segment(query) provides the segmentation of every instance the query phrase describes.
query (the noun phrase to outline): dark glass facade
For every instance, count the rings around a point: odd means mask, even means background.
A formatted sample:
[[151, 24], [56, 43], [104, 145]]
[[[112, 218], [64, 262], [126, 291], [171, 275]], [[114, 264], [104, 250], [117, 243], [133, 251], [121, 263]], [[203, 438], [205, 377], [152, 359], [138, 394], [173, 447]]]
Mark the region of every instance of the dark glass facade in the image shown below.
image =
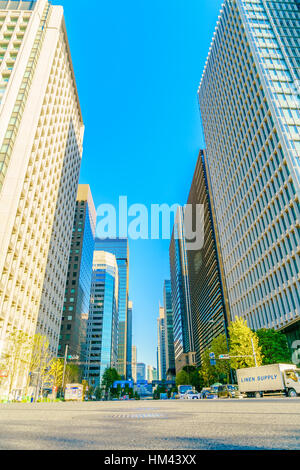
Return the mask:
[[180, 371], [184, 366], [193, 363], [192, 357], [194, 353], [193, 331], [192, 330], [191, 311], [189, 285], [189, 278], [187, 256], [183, 222], [184, 218], [183, 208], [179, 208], [176, 218], [169, 250], [170, 260], [170, 269], [172, 297], [173, 321], [174, 349], [176, 372]]
[[87, 323], [89, 311], [94, 245], [94, 239], [96, 219], [96, 214], [94, 205], [89, 186], [87, 185], [79, 185], [76, 206], [71, 247], [69, 260], [68, 273], [65, 292], [65, 296], [59, 348], [59, 355], [64, 357], [66, 345], [69, 346], [69, 354], [73, 356], [79, 356], [80, 362], [84, 362], [86, 358], [86, 353], [85, 348]]
[[174, 344], [173, 321], [172, 293], [171, 285], [171, 281], [167, 280], [164, 284], [164, 300], [165, 322], [165, 326], [166, 332], [165, 336], [166, 344], [166, 368], [167, 376], [172, 376], [176, 375], [175, 368], [175, 355]]
[[137, 366], [137, 381], [145, 381], [146, 379], [146, 365], [143, 363], [138, 363]]
[[281, 332], [285, 334], [288, 342], [288, 345], [292, 355], [295, 351], [295, 350], [299, 348], [300, 342], [300, 321], [296, 321], [296, 322], [281, 330]]
[[227, 320], [219, 260], [217, 251], [216, 238], [214, 228], [212, 210], [209, 193], [209, 188], [205, 166], [204, 154], [201, 150], [197, 163], [188, 201], [193, 208], [193, 219], [196, 215], [196, 208], [197, 204], [202, 205], [204, 209], [204, 244], [202, 249], [197, 251], [187, 250], [190, 290], [192, 325], [193, 330], [194, 346], [196, 354], [196, 365], [201, 367], [201, 357], [206, 349], [210, 347], [214, 338], [222, 334], [227, 333]]
[[127, 326], [128, 304], [129, 273], [129, 248], [128, 239], [116, 238], [118, 239], [96, 239], [95, 244], [95, 251], [105, 251], [113, 254], [116, 258], [118, 266], [119, 278], [119, 303], [118, 307], [119, 321], [118, 356], [118, 366], [117, 368], [118, 372], [122, 378], [126, 378], [127, 354]]

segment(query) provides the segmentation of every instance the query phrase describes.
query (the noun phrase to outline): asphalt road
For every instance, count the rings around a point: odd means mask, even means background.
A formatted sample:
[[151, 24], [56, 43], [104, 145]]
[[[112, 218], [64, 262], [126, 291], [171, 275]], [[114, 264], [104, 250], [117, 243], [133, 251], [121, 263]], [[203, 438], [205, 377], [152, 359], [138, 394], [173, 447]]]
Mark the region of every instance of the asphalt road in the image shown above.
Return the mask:
[[165, 401], [107, 402], [40, 404], [22, 404], [0, 405], [0, 450], [212, 450], [261, 450], [265, 449], [288, 450], [300, 450], [300, 399], [253, 399], [249, 400]]

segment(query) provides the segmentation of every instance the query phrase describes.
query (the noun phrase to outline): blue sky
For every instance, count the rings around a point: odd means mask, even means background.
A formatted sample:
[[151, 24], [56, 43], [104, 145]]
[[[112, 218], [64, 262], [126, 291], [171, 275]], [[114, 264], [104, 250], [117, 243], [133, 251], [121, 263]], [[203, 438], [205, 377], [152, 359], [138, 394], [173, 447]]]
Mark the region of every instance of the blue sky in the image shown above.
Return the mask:
[[[129, 204], [141, 203], [149, 207], [153, 203], [182, 204], [186, 203], [199, 150], [204, 146], [197, 100], [197, 91], [222, 2], [218, 0], [91, 0], [79, 3], [72, 0], [53, 0], [53, 4], [63, 5], [78, 89], [86, 129], [80, 183], [90, 184], [96, 207], [105, 202], [117, 206], [119, 196], [127, 196]], [[138, 350], [138, 361], [156, 365], [158, 303], [163, 301], [163, 282], [170, 277], [168, 252], [169, 241], [141, 241], [130, 241], [130, 296], [134, 304], [134, 318], [133, 341]]]

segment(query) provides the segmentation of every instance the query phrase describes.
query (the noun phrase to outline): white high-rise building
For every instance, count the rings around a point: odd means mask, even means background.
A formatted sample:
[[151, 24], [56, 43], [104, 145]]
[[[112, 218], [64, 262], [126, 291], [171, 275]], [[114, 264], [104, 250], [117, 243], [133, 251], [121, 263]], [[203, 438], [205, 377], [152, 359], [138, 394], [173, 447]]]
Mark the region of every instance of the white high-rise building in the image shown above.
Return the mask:
[[229, 298], [231, 318], [244, 317], [252, 329], [271, 328], [297, 331], [300, 340], [300, 212], [299, 208], [300, 188], [300, 102], [299, 97], [300, 33], [299, 4], [297, 0], [276, 1], [256, 0], [226, 0], [223, 4], [199, 89], [199, 100], [207, 149], [206, 158], [210, 179], [217, 226], [217, 233]]
[[137, 382], [137, 348], [136, 346], [132, 346], [132, 378], [135, 383]]
[[152, 366], [148, 365], [147, 368], [147, 381], [150, 383], [157, 380], [157, 369]]
[[[69, 48], [62, 7], [52, 5], [46, 0], [31, 1], [0, 1], [0, 221], [0, 354], [4, 355], [9, 347], [9, 341], [13, 332], [23, 331], [30, 339], [38, 331], [48, 337], [52, 354], [57, 354], [72, 231], [78, 181], [81, 162], [84, 128]], [[26, 371], [22, 369], [13, 388], [23, 389]]]

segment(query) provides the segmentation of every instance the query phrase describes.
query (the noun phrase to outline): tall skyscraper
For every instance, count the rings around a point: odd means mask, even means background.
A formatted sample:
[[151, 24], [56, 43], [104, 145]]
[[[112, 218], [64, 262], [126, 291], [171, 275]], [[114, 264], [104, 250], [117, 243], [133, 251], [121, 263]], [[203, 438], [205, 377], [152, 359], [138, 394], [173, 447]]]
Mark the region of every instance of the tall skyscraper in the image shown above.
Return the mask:
[[137, 348], [136, 346], [132, 346], [132, 378], [135, 383], [137, 382]]
[[70, 254], [68, 274], [66, 284], [64, 305], [59, 348], [59, 355], [64, 357], [66, 345], [68, 345], [68, 351], [73, 356], [79, 356], [80, 362], [84, 362], [86, 355], [85, 347], [86, 341], [86, 333], [90, 301], [92, 272], [94, 251], [94, 242], [96, 222], [96, 212], [92, 196], [89, 185], [79, 185], [78, 190]]
[[300, 137], [299, 64], [300, 56], [299, 1], [226, 0], [222, 8], [199, 89], [199, 100], [207, 149], [206, 158], [210, 176], [222, 262], [226, 281], [231, 318], [244, 317], [252, 329], [273, 328], [291, 332], [295, 339], [300, 339], [300, 235], [299, 228], [300, 212], [299, 208], [300, 186]]
[[201, 250], [188, 250], [187, 254], [189, 274], [192, 324], [197, 366], [201, 367], [201, 358], [205, 350], [210, 347], [213, 339], [222, 334], [227, 334], [227, 327], [230, 320], [229, 312], [225, 307], [225, 297], [221, 280], [221, 275], [217, 249], [217, 244], [214, 227], [213, 212], [213, 207], [210, 201], [209, 184], [205, 167], [204, 155], [203, 151], [200, 151], [189, 196], [188, 203], [193, 209], [193, 216], [195, 219], [197, 205], [202, 205], [204, 209], [204, 244]]
[[166, 361], [166, 324], [165, 311], [163, 307], [159, 307], [159, 316], [157, 320], [158, 336], [158, 349], [157, 353], [158, 361], [158, 374], [159, 380], [166, 380], [167, 376]]
[[147, 366], [147, 381], [150, 383], [157, 380], [157, 369], [152, 366]]
[[[0, 356], [7, 351], [12, 332], [22, 331], [30, 339], [38, 330], [49, 338], [51, 354], [56, 355], [58, 347], [66, 278], [82, 151], [84, 128], [69, 48], [62, 7], [52, 5], [46, 0], [39, 0], [35, 2], [27, 1], [1, 2], [0, 7], [0, 216]], [[19, 376], [15, 380], [14, 388], [23, 389], [29, 371], [21, 367]]]
[[132, 378], [132, 336], [133, 316], [132, 318], [133, 312], [133, 305], [132, 300], [128, 302], [127, 324], [127, 371], [126, 375], [128, 380]]
[[187, 254], [184, 227], [184, 211], [181, 206], [177, 212], [169, 251], [170, 259], [170, 267], [173, 315], [173, 326], [175, 358], [175, 365], [177, 374], [183, 367], [189, 365], [194, 365], [195, 361], [194, 342], [192, 324], [188, 267]]
[[146, 379], [146, 365], [143, 363], [138, 363], [137, 366], [137, 381], [145, 381]]
[[102, 378], [104, 373], [107, 368], [115, 368], [117, 363], [118, 319], [118, 289], [119, 285], [118, 274], [118, 268], [115, 256], [110, 253], [105, 252], [95, 251], [94, 255], [90, 306], [87, 335], [87, 364], [85, 370], [85, 377], [91, 385], [96, 387], [101, 385]]
[[119, 304], [118, 308], [119, 316], [119, 327], [118, 350], [118, 371], [122, 378], [126, 378], [127, 352], [127, 326], [128, 304], [129, 276], [129, 248], [128, 239], [106, 239], [104, 240], [96, 239], [95, 244], [95, 251], [106, 251], [114, 254], [117, 260], [119, 276]]
[[167, 376], [172, 378], [176, 375], [175, 362], [174, 340], [173, 325], [173, 319], [172, 296], [171, 283], [168, 279], [164, 284], [164, 301], [165, 323], [165, 339], [166, 343], [165, 347], [166, 355], [166, 370]]

